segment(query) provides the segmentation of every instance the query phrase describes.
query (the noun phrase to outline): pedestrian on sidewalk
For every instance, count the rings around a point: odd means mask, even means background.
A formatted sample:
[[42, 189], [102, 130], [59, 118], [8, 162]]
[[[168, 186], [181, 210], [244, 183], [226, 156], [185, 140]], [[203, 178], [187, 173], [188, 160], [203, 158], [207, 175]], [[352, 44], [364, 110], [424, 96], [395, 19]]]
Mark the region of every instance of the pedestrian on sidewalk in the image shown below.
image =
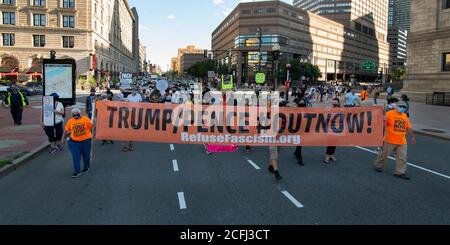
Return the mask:
[[[63, 140], [65, 140], [67, 135], [70, 134], [70, 138], [68, 141], [69, 149], [71, 153], [73, 161], [74, 172], [73, 173], [72, 178], [77, 178], [83, 173], [87, 173], [90, 169], [90, 158], [91, 150], [92, 132], [93, 124], [91, 120], [87, 117], [81, 115], [81, 110], [77, 108], [73, 108], [71, 113], [73, 117], [67, 122], [63, 136]], [[80, 171], [81, 158], [83, 158], [84, 166], [83, 171]]]
[[378, 103], [378, 99], [381, 94], [381, 89], [377, 87], [376, 89], [375, 87], [374, 100], [374, 104], [377, 105]]
[[109, 102], [110, 101], [113, 101], [114, 97], [114, 93], [111, 91], [109, 87], [106, 89], [106, 93], [108, 97]]
[[65, 109], [63, 104], [59, 100], [59, 95], [56, 93], [52, 93], [51, 95], [54, 99], [54, 111], [53, 109], [54, 117], [54, 126], [45, 126], [43, 122], [43, 117], [41, 113], [41, 124], [48, 138], [50, 144], [50, 148], [49, 153], [52, 154], [56, 153], [58, 151], [62, 151], [63, 147], [61, 143], [64, 129], [64, 125]]
[[10, 90], [4, 100], [5, 104], [10, 108], [10, 112], [15, 125], [22, 125], [22, 116], [24, 108], [28, 105], [29, 105], [29, 103], [25, 95], [21, 93], [19, 89], [16, 84], [17, 83], [13, 83], [10, 88]]
[[94, 106], [95, 108], [95, 103], [97, 100], [96, 92], [95, 88], [91, 88], [90, 94], [86, 99], [86, 107], [85, 107], [88, 118], [92, 119], [93, 112]]
[[376, 172], [383, 172], [383, 166], [387, 166], [387, 161], [390, 154], [393, 150], [396, 154], [396, 165], [394, 175], [396, 177], [407, 180], [411, 179], [406, 175], [407, 167], [407, 143], [406, 134], [409, 134], [411, 138], [412, 144], [416, 144], [416, 140], [414, 136], [410, 122], [405, 112], [407, 108], [407, 104], [403, 102], [399, 102], [396, 109], [391, 111], [387, 112], [386, 117], [386, 133], [383, 151], [380, 152], [378, 158], [374, 163]]
[[[324, 161], [322, 161], [326, 164], [328, 164], [331, 162], [337, 162], [337, 160], [335, 156], [335, 154], [337, 147], [335, 146], [328, 146], [326, 152], [326, 156]], [[332, 104], [333, 108], [340, 108], [341, 106], [341, 104], [339, 98], [334, 98]]]
[[391, 85], [389, 85], [386, 91], [387, 93], [387, 99], [388, 99], [392, 98], [394, 94], [394, 90]]

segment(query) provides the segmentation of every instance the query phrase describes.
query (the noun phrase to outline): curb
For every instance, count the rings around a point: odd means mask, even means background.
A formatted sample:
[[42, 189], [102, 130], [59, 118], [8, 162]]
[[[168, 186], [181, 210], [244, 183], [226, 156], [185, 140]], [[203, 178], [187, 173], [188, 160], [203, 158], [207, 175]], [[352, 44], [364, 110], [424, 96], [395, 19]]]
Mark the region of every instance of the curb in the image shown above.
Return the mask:
[[48, 150], [50, 144], [47, 142], [36, 148], [30, 152], [19, 158], [13, 161], [12, 164], [6, 166], [1, 169], [0, 170], [0, 178], [8, 175], [24, 165], [28, 162], [33, 159], [44, 151]]

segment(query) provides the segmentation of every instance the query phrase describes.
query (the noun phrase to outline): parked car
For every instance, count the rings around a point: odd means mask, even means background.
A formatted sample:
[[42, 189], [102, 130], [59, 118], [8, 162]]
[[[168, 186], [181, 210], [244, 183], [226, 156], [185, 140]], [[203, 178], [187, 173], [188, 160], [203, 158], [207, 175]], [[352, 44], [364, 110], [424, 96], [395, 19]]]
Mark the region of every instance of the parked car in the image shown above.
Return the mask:
[[9, 88], [8, 86], [0, 85], [0, 99], [2, 99], [2, 100], [7, 96]]
[[29, 96], [36, 95], [37, 93], [36, 89], [17, 84], [17, 86], [20, 90], [25, 96]]

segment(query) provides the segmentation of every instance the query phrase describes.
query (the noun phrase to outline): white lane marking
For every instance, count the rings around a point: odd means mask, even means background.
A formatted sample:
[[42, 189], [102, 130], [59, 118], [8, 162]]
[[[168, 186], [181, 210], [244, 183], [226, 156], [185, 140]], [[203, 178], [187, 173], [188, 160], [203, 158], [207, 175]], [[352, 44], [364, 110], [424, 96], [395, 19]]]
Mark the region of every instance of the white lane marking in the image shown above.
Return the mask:
[[172, 151], [176, 150], [175, 149], [173, 144], [170, 144], [170, 150]]
[[250, 163], [256, 170], [260, 170], [261, 169], [256, 163], [249, 159], [247, 159], [248, 163]]
[[174, 160], [172, 161], [173, 165], [174, 172], [178, 172], [179, 171], [178, 164], [177, 160]]
[[184, 192], [178, 192], [177, 195], [178, 193], [179, 205], [181, 210], [186, 209], [187, 209], [186, 203], [185, 200]]
[[290, 194], [290, 193], [286, 191], [282, 191], [282, 194], [288, 198], [297, 208], [303, 208], [304, 206]]
[[[424, 171], [437, 175], [443, 177], [447, 179], [450, 179], [450, 176], [445, 175], [425, 168], [411, 163], [407, 163], [408, 165]], [[355, 147], [357, 148], [364, 151], [378, 155], [378, 152], [368, 149], [361, 147]], [[395, 161], [396, 159], [396, 158], [389, 156], [389, 160], [390, 159]]]

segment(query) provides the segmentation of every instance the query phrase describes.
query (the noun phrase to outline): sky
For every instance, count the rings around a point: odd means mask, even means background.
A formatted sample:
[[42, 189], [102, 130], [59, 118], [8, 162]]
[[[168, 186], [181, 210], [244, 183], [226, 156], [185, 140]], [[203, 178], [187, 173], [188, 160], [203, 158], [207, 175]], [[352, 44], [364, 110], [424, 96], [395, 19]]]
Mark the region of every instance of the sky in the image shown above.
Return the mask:
[[[177, 50], [188, 45], [194, 45], [202, 49], [211, 49], [211, 33], [240, 2], [250, 2], [259, 0], [128, 0], [131, 7], [136, 7], [139, 15], [140, 35], [141, 42], [147, 47], [147, 58], [151, 63], [160, 65], [163, 70], [167, 70], [169, 66], [171, 57], [177, 57]], [[292, 0], [282, 0], [284, 1], [292, 4]]]

